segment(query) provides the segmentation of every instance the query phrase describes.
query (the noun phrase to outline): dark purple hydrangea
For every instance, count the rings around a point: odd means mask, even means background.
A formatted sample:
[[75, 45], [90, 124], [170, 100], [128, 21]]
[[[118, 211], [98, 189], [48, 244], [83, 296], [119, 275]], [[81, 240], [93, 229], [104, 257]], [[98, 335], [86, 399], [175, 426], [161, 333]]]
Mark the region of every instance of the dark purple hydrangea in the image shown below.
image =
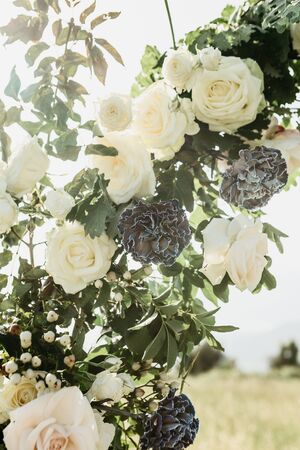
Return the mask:
[[253, 150], [241, 150], [239, 153], [240, 158], [232, 163], [234, 164], [223, 174], [223, 179], [220, 191], [221, 197], [227, 202], [239, 207], [245, 208], [249, 210], [254, 210], [265, 206], [274, 194], [279, 192], [285, 185], [288, 178], [287, 165], [280, 151], [275, 148], [257, 147]]
[[175, 390], [171, 390], [168, 396], [159, 403], [158, 411], [147, 417], [144, 424], [144, 433], [140, 442], [140, 450], [147, 450], [151, 449], [155, 450], [182, 450], [191, 445], [194, 441], [199, 429], [199, 421], [195, 416], [195, 410], [189, 398], [184, 393], [175, 397]]
[[135, 205], [126, 209], [122, 214], [120, 218], [118, 227], [122, 238], [122, 242], [126, 251], [131, 254], [135, 260], [144, 264], [153, 263], [157, 264], [162, 263], [168, 266], [172, 265], [185, 247], [188, 245], [191, 239], [191, 232], [185, 212], [179, 205], [178, 201], [174, 199], [170, 201], [163, 201], [156, 203], [146, 203], [142, 201], [138, 201]]

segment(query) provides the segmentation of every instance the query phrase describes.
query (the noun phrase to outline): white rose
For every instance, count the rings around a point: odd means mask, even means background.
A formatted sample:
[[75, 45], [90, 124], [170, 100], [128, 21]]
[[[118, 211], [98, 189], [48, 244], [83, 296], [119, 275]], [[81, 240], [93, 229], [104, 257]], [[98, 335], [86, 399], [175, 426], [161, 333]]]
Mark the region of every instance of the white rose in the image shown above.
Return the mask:
[[5, 379], [1, 387], [0, 392], [0, 410], [3, 415], [7, 421], [9, 412], [10, 412], [30, 402], [37, 397], [37, 391], [35, 387], [35, 382], [23, 376], [18, 384], [14, 384], [11, 380]]
[[73, 197], [62, 189], [54, 190], [48, 192], [44, 204], [47, 209], [51, 214], [55, 218], [60, 219], [64, 219], [75, 205], [75, 201]]
[[291, 33], [292, 41], [294, 50], [296, 50], [299, 54], [300, 52], [300, 23], [295, 23], [297, 24], [292, 24], [290, 29]]
[[98, 410], [93, 410], [97, 426], [98, 432], [100, 437], [100, 441], [98, 445], [97, 450], [107, 450], [112, 442], [115, 435], [115, 427], [114, 425], [109, 423], [105, 423], [102, 416]]
[[123, 384], [123, 395], [128, 395], [135, 390], [136, 387], [134, 382], [131, 376], [127, 373], [120, 373], [116, 376], [122, 380]]
[[115, 242], [104, 233], [99, 237], [93, 239], [88, 235], [85, 234], [84, 227], [78, 223], [65, 223], [62, 227], [58, 227], [49, 234], [47, 254], [46, 270], [53, 278], [56, 283], [61, 285], [67, 293], [74, 294], [85, 288], [89, 283], [105, 276], [111, 265], [111, 259], [115, 253], [116, 247]]
[[178, 152], [184, 143], [184, 138], [187, 127], [187, 119], [185, 114], [179, 110], [179, 103], [176, 97], [176, 92], [160, 81], [153, 84], [144, 91], [135, 101], [134, 108], [133, 129], [141, 136], [149, 151], [155, 154], [156, 159], [171, 159], [177, 151]]
[[223, 131], [229, 133], [235, 132], [240, 127], [254, 121], [258, 112], [259, 112], [264, 104], [263, 89], [263, 75], [258, 65], [252, 60], [244, 60], [234, 57], [222, 57], [218, 69], [213, 71], [204, 69], [198, 69], [197, 79], [192, 90], [192, 98], [194, 111], [198, 120], [209, 124], [209, 129], [213, 131]]
[[7, 165], [5, 162], [1, 161], [0, 162], [0, 191], [1, 193], [6, 191], [7, 185]]
[[204, 261], [202, 271], [210, 281], [214, 285], [220, 284], [227, 272], [231, 279], [241, 291], [248, 289], [252, 292], [260, 282], [263, 270], [267, 263], [265, 256], [268, 250], [267, 239], [267, 235], [262, 232], [262, 225], [259, 220], [255, 222], [251, 219], [243, 215], [239, 215], [231, 221], [226, 219], [214, 218], [203, 231], [204, 245]]
[[41, 180], [47, 171], [49, 164], [49, 159], [47, 155], [43, 150], [38, 143], [37, 138], [32, 138], [23, 145], [8, 164], [7, 177], [7, 190], [18, 197], [20, 197], [27, 193], [31, 192], [35, 186], [37, 182]]
[[300, 131], [295, 129], [294, 130], [286, 129], [282, 127], [278, 126], [277, 130], [274, 134], [272, 139], [266, 139], [261, 141], [261, 144], [267, 147], [274, 148], [280, 150], [287, 163], [288, 173], [290, 174], [300, 168]]
[[108, 133], [104, 138], [99, 139], [97, 143], [107, 146], [111, 146], [117, 149], [119, 155], [113, 156], [108, 156], [92, 155], [90, 159], [90, 163], [93, 168], [98, 168], [100, 173], [104, 174], [105, 178], [109, 180], [107, 191], [113, 202], [117, 204], [126, 203], [134, 197], [140, 198], [153, 195], [155, 191], [155, 177], [151, 158], [140, 138], [132, 133], [115, 133]]
[[[76, 450], [100, 450], [102, 437], [99, 433], [94, 413], [87, 399], [85, 398], [77, 387], [70, 387], [64, 388], [57, 392], [45, 394], [27, 404], [23, 407], [18, 409], [10, 414], [11, 423], [4, 429], [4, 440], [7, 450], [26, 449], [33, 449], [46, 450], [53, 449]], [[108, 450], [105, 446], [102, 450]]]
[[180, 111], [184, 113], [187, 121], [186, 134], [190, 135], [194, 135], [198, 133], [200, 129], [200, 128], [197, 122], [195, 122], [195, 115], [193, 111], [192, 105], [192, 101], [188, 98], [182, 98], [180, 104]]
[[17, 222], [18, 214], [18, 208], [16, 204], [10, 195], [4, 192], [0, 192], [0, 234], [9, 231], [10, 228]]
[[180, 93], [185, 90], [190, 91], [192, 87], [193, 83], [194, 67], [196, 63], [196, 57], [187, 49], [183, 47], [174, 50], [169, 50], [162, 67], [162, 74], [164, 78], [165, 82], [174, 88]]
[[199, 53], [199, 57], [204, 69], [209, 70], [217, 70], [219, 66], [219, 64], [221, 60], [221, 53], [219, 49], [216, 49], [212, 47], [202, 49]]
[[124, 389], [123, 391], [124, 384], [123, 380], [115, 373], [108, 371], [104, 371], [99, 373], [96, 378], [87, 394], [89, 400], [95, 399], [99, 401], [109, 399], [116, 403], [120, 401], [124, 394]]
[[104, 98], [99, 101], [99, 110], [97, 118], [98, 123], [100, 128], [102, 132], [119, 131], [123, 130], [128, 127], [132, 119], [132, 115], [131, 98], [128, 96], [117, 94], [111, 94], [105, 98]]

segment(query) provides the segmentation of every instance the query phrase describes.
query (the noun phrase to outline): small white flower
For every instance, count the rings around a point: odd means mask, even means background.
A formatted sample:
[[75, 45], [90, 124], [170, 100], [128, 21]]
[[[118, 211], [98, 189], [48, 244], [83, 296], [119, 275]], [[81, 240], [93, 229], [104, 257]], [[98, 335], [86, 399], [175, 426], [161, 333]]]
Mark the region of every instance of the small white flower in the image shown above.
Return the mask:
[[69, 335], [65, 334], [66, 335], [61, 336], [59, 339], [60, 344], [64, 347], [66, 347], [70, 346], [71, 342], [71, 339]]
[[55, 311], [49, 311], [47, 315], [47, 321], [50, 323], [56, 322], [58, 320], [59, 316]]
[[67, 367], [72, 368], [75, 364], [76, 360], [75, 359], [75, 355], [68, 355], [64, 357], [64, 363]]
[[54, 389], [56, 385], [57, 381], [57, 377], [53, 374], [49, 373], [46, 376], [45, 380], [46, 384], [50, 387], [48, 388]]
[[123, 388], [124, 384], [122, 379], [118, 377], [118, 375], [109, 371], [105, 371], [98, 373], [96, 378], [87, 394], [89, 400], [95, 399], [100, 401], [103, 400], [108, 399], [114, 402], [119, 402], [123, 396]]
[[6, 373], [11, 374], [15, 373], [18, 369], [18, 365], [14, 362], [16, 361], [11, 360], [9, 361], [5, 364], [5, 369]]
[[103, 281], [101, 280], [96, 280], [94, 284], [97, 289], [99, 289], [103, 287]]
[[24, 331], [20, 333], [20, 340], [22, 348], [26, 348], [25, 349], [30, 347], [32, 343], [32, 333], [29, 331]]
[[129, 281], [127, 280], [131, 280], [132, 276], [130, 271], [125, 271], [127, 272], [124, 272], [123, 276], [124, 280]]
[[34, 368], [36, 368], [40, 367], [42, 363], [41, 359], [37, 356], [34, 356], [32, 359], [31, 363]]
[[206, 70], [217, 70], [219, 66], [221, 59], [221, 55], [222, 57], [220, 50], [212, 47], [208, 47], [203, 49], [199, 52], [199, 57], [201, 62], [203, 66]]
[[53, 331], [49, 331], [45, 333], [44, 333], [43, 337], [46, 342], [50, 343], [54, 342], [55, 338], [55, 333]]
[[21, 362], [25, 364], [30, 362], [32, 358], [32, 357], [31, 353], [27, 352], [23, 353], [22, 353], [20, 357]]
[[58, 190], [53, 190], [47, 193], [46, 198], [44, 204], [47, 209], [53, 217], [61, 220], [65, 219], [68, 214], [75, 205], [75, 199], [63, 189], [56, 189]]
[[123, 130], [128, 127], [131, 121], [132, 117], [131, 98], [128, 96], [117, 94], [111, 94], [105, 98], [104, 98], [99, 101], [99, 110], [97, 119], [99, 127], [103, 133], [114, 131], [119, 131]]
[[20, 374], [18, 373], [14, 373], [9, 376], [11, 383], [15, 384], [13, 385], [17, 385], [21, 382], [21, 378], [22, 378]]

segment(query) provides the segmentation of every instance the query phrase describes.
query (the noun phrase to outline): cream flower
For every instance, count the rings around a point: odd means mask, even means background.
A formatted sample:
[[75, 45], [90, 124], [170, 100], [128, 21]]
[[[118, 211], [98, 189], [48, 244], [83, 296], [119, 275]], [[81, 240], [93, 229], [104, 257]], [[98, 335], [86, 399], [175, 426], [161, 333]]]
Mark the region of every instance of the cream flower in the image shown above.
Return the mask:
[[0, 390], [0, 412], [2, 416], [4, 421], [8, 420], [8, 413], [30, 402], [37, 397], [37, 391], [35, 387], [35, 382], [25, 377], [22, 377], [20, 382], [16, 384], [5, 378]]
[[100, 441], [98, 445], [97, 450], [107, 450], [113, 440], [115, 433], [115, 428], [113, 424], [108, 423], [104, 422], [102, 415], [100, 414], [98, 410], [93, 410], [97, 426], [98, 432], [100, 437]]
[[184, 143], [184, 137], [187, 132], [187, 128], [188, 124], [186, 115], [179, 108], [180, 105], [175, 92], [161, 81], [153, 84], [144, 91], [135, 101], [134, 108], [133, 129], [141, 136], [149, 151], [153, 153], [157, 159], [163, 160], [167, 160], [172, 158], [176, 152], [178, 152]]
[[254, 121], [258, 112], [259, 112], [264, 104], [263, 89], [263, 75], [258, 65], [253, 60], [244, 60], [234, 57], [222, 57], [217, 70], [198, 69], [197, 79], [192, 90], [193, 109], [198, 120], [209, 124], [210, 131], [223, 131], [229, 133], [235, 132], [238, 128]]
[[117, 149], [119, 155], [113, 156], [104, 156], [92, 155], [90, 159], [90, 165], [94, 168], [98, 168], [100, 173], [104, 174], [105, 178], [109, 180], [107, 191], [113, 202], [117, 204], [126, 203], [134, 197], [138, 198], [152, 196], [155, 191], [155, 182], [156, 182], [150, 155], [140, 138], [136, 135], [127, 132], [121, 133], [108, 133], [104, 138], [98, 139], [97, 143], [107, 146], [111, 146]]
[[116, 249], [115, 242], [104, 233], [99, 237], [93, 239], [85, 233], [83, 226], [78, 223], [65, 223], [62, 227], [58, 227], [50, 233], [48, 240], [46, 270], [53, 278], [56, 283], [61, 285], [67, 293], [74, 294], [85, 288], [89, 283], [105, 276], [110, 267], [112, 258]]
[[62, 189], [53, 190], [48, 192], [44, 204], [47, 209], [51, 214], [55, 218], [60, 219], [64, 219], [75, 205], [75, 201], [72, 196]]
[[271, 139], [266, 139], [261, 141], [262, 145], [280, 150], [287, 163], [288, 173], [290, 174], [294, 172], [300, 168], [300, 131], [295, 129], [285, 129], [282, 127], [278, 126], [276, 131]]
[[199, 52], [199, 57], [204, 69], [209, 70], [217, 70], [219, 66], [219, 64], [221, 60], [221, 53], [219, 49], [216, 49], [212, 47], [208, 47], [203, 49]]
[[1, 161], [0, 162], [0, 193], [5, 192], [7, 187], [7, 165], [5, 162]]
[[267, 263], [265, 256], [268, 250], [267, 239], [267, 235], [262, 232], [262, 225], [259, 220], [255, 222], [246, 216], [240, 215], [230, 221], [226, 219], [214, 218], [203, 231], [204, 243], [204, 261], [202, 271], [209, 280], [214, 285], [220, 284], [227, 272], [231, 279], [241, 291], [248, 289], [252, 291], [256, 288], [261, 279], [262, 273]]
[[0, 234], [9, 231], [12, 226], [17, 222], [18, 214], [18, 208], [16, 204], [10, 195], [4, 192], [0, 192]]
[[47, 155], [43, 150], [38, 143], [37, 138], [31, 138], [19, 150], [8, 164], [7, 175], [7, 190], [18, 197], [20, 197], [27, 193], [31, 192], [35, 186], [37, 182], [41, 180], [47, 171], [49, 164], [49, 159]]
[[180, 94], [183, 90], [190, 91], [192, 87], [193, 83], [194, 67], [195, 66], [197, 57], [194, 55], [187, 49], [183, 47], [174, 50], [173, 49], [169, 50], [162, 67], [162, 74], [166, 83], [177, 90]]
[[292, 24], [290, 29], [291, 33], [292, 41], [294, 50], [296, 50], [300, 55], [300, 23], [295, 23], [297, 24]]
[[[102, 437], [99, 433], [94, 413], [87, 399], [85, 398], [77, 387], [68, 387], [54, 393], [49, 393], [41, 396], [23, 407], [18, 409], [10, 414], [11, 423], [4, 429], [4, 440], [7, 450], [31, 450], [35, 449], [44, 450], [60, 449], [67, 450], [107, 450], [108, 446], [102, 441]], [[108, 443], [107, 432], [106, 430], [104, 436], [106, 444]]]
[[111, 370], [106, 370], [99, 373], [96, 378], [87, 394], [89, 400], [95, 399], [100, 401], [101, 400], [109, 399], [115, 403], [119, 402], [123, 396], [128, 394], [134, 391], [135, 387], [134, 381], [132, 379], [129, 374], [123, 373], [118, 374], [110, 371]]
[[119, 131], [123, 130], [128, 127], [132, 119], [131, 97], [127, 96], [118, 94], [111, 94], [105, 98], [104, 98], [99, 101], [99, 110], [97, 118], [98, 124], [100, 128], [103, 133], [114, 131]]

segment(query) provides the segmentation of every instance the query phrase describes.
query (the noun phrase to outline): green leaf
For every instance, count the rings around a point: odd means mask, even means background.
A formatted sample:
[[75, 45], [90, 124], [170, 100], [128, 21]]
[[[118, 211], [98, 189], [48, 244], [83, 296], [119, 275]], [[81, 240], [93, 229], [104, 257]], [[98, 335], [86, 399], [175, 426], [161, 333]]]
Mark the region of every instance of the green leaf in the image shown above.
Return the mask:
[[37, 135], [41, 127], [41, 123], [39, 122], [21, 121], [20, 121], [19, 125], [20, 125], [32, 136], [33, 136]]
[[167, 371], [173, 367], [176, 361], [178, 354], [178, 348], [177, 343], [175, 339], [169, 331], [167, 331], [167, 365], [166, 369]]
[[19, 7], [23, 7], [25, 9], [29, 11], [32, 11], [32, 7], [31, 2], [30, 0], [14, 0], [14, 2], [13, 2], [15, 6]]
[[18, 107], [14, 106], [7, 110], [6, 117], [5, 126], [9, 126], [16, 123], [19, 123], [22, 109]]
[[171, 276], [175, 276], [180, 274], [183, 268], [181, 264], [177, 262], [176, 262], [171, 266], [166, 266], [161, 264], [159, 267], [159, 271], [165, 276], [169, 277]]
[[104, 57], [102, 52], [98, 47], [94, 46], [90, 51], [90, 56], [93, 69], [96, 76], [102, 84], [105, 84], [107, 69], [107, 63]]
[[147, 313], [145, 318], [144, 318], [136, 325], [130, 328], [129, 327], [129, 331], [133, 331], [138, 330], [149, 325], [157, 318], [159, 312], [155, 311], [149, 316], [149, 313]]
[[228, 332], [232, 332], [240, 329], [238, 327], [230, 326], [214, 326], [206, 325], [206, 328], [216, 332], [224, 333]]
[[10, 146], [11, 148], [11, 139], [9, 135], [2, 129], [2, 131], [0, 128], [0, 147], [2, 155], [2, 160], [6, 162], [7, 162], [11, 153]]
[[118, 153], [117, 149], [113, 147], [109, 147], [99, 144], [94, 144], [86, 146], [86, 152], [85, 150], [86, 155], [94, 154], [95, 155], [105, 156], [109, 156], [113, 157], [118, 155]]
[[122, 12], [110, 12], [101, 15], [95, 18], [91, 23], [91, 28], [93, 29], [104, 22], [108, 20], [114, 19], [118, 17], [121, 13]]
[[154, 358], [156, 356], [163, 346], [166, 340], [166, 329], [164, 324], [162, 324], [159, 331], [154, 339], [147, 347], [143, 355], [143, 360], [146, 360]]
[[102, 39], [97, 38], [97, 39], [94, 40], [109, 53], [116, 61], [122, 65], [124, 65], [123, 59], [122, 58], [118, 51], [106, 40], [102, 38]]
[[161, 314], [165, 316], [170, 317], [177, 313], [180, 305], [181, 305], [181, 301], [178, 301], [178, 302], [171, 304], [167, 305], [159, 306], [159, 310]]
[[6, 287], [8, 280], [8, 276], [4, 274], [0, 274], [0, 290], [4, 289]]
[[213, 287], [210, 282], [206, 279], [203, 279], [204, 285], [205, 286], [201, 288], [203, 293], [208, 300], [209, 300], [216, 305], [218, 305], [218, 298], [215, 293]]
[[47, 43], [43, 42], [38, 42], [40, 43], [35, 44], [29, 48], [26, 54], [25, 55], [25, 59], [29, 66], [32, 66], [41, 53], [46, 50], [49, 49], [49, 45]]
[[0, 266], [1, 268], [7, 266], [8, 264], [12, 259], [12, 255], [11, 251], [7, 250], [3, 250], [0, 254]]
[[83, 25], [84, 24], [88, 16], [94, 12], [96, 7], [96, 0], [92, 2], [92, 4], [87, 7], [80, 15], [80, 21]]
[[18, 101], [19, 91], [20, 91], [21, 83], [20, 79], [16, 72], [16, 66], [14, 66], [11, 72], [10, 76], [10, 80], [4, 91], [5, 95], [6, 95], [13, 98]]

